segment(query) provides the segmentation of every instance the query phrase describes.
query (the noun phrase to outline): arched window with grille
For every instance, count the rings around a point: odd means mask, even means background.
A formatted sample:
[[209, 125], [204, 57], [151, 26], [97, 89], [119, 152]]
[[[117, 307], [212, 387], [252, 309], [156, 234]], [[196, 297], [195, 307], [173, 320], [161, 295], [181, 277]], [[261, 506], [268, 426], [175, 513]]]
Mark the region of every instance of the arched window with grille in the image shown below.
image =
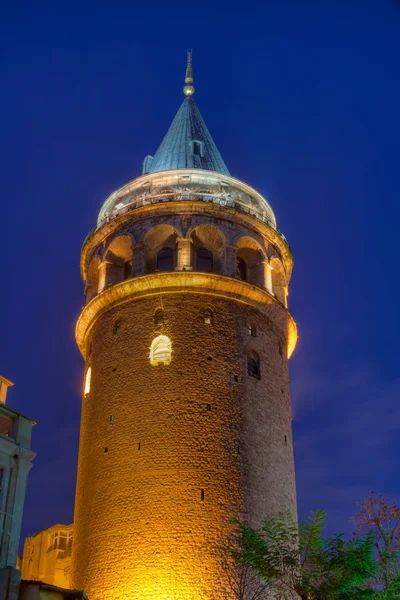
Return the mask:
[[236, 270], [237, 276], [238, 278], [244, 281], [247, 281], [247, 265], [245, 261], [242, 257], [237, 257], [236, 265], [237, 271]]
[[172, 249], [168, 248], [164, 248], [158, 252], [157, 257], [157, 269], [164, 272], [169, 271], [173, 271], [174, 266], [173, 265], [173, 253]]
[[248, 325], [248, 335], [252, 337], [256, 337], [257, 335], [257, 331], [255, 323], [251, 322], [249, 322]]
[[257, 353], [253, 351], [250, 351], [247, 356], [247, 371], [248, 375], [255, 378], [260, 379], [260, 361], [259, 357]]
[[197, 252], [197, 270], [203, 272], [213, 272], [213, 253], [204, 248], [200, 248]]
[[167, 336], [161, 335], [154, 339], [151, 345], [150, 350], [150, 363], [154, 366], [169, 365], [171, 361], [172, 347], [170, 339]]

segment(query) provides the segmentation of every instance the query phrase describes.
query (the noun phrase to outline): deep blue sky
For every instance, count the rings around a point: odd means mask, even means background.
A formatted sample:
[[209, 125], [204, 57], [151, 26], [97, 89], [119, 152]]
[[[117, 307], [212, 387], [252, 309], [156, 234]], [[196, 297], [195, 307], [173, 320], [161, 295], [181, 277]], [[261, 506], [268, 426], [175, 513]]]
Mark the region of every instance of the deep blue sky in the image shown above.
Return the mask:
[[32, 446], [38, 452], [29, 481], [23, 528], [24, 536], [59, 522], [72, 522], [83, 365], [74, 341], [74, 328], [84, 297], [79, 271], [79, 251], [85, 235], [93, 227], [102, 201], [117, 187], [140, 174], [142, 157], [155, 151], [181, 102], [186, 48], [194, 48], [195, 99], [232, 174], [256, 187], [269, 199], [295, 255], [295, 268], [290, 290], [290, 307], [298, 323], [300, 339], [291, 363], [292, 397], [300, 517], [317, 507], [330, 511], [330, 530], [349, 532], [356, 502], [372, 488], [399, 501], [400, 391], [398, 306], [400, 289], [398, 277], [400, 98], [400, 4], [386, 1], [268, 1], [256, 3], [210, 2], [115, 2], [10, 2], [3, 5], [0, 29], [1, 69], [1, 284], [0, 307], [1, 320], [0, 373], [17, 383], [9, 394], [9, 404], [38, 420]]

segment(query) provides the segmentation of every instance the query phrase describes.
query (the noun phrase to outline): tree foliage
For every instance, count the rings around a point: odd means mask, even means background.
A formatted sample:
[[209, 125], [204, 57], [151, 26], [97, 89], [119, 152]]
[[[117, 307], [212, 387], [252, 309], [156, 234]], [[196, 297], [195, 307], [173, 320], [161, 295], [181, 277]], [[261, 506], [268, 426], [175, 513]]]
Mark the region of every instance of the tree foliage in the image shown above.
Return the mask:
[[279, 600], [291, 600], [299, 596], [302, 600], [362, 600], [375, 597], [373, 591], [364, 584], [374, 576], [373, 543], [372, 534], [368, 533], [364, 536], [345, 541], [342, 534], [329, 538], [324, 538], [322, 534], [327, 513], [317, 510], [303, 523], [297, 524], [290, 513], [282, 513], [264, 521], [260, 529], [256, 530], [241, 521], [237, 521], [238, 531], [236, 543], [230, 550], [231, 554], [240, 565], [248, 565], [268, 588], [271, 596]]
[[353, 519], [358, 533], [373, 535], [377, 568], [374, 576], [368, 583], [368, 587], [375, 590], [378, 600], [395, 600], [400, 598], [400, 510], [394, 502], [390, 503], [388, 499], [382, 495], [376, 495], [371, 491], [369, 495], [364, 498], [362, 502], [358, 503], [359, 511]]

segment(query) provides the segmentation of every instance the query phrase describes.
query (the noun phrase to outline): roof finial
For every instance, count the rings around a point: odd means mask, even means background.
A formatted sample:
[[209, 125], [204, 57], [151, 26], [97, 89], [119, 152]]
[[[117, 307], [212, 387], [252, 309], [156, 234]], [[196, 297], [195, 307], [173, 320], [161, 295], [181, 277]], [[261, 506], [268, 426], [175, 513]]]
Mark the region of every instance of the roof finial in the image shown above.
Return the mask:
[[185, 95], [189, 97], [193, 95], [195, 90], [194, 86], [192, 85], [193, 83], [192, 57], [192, 50], [190, 50], [189, 52], [188, 50], [187, 66], [185, 80], [186, 85], [184, 86], [183, 90]]

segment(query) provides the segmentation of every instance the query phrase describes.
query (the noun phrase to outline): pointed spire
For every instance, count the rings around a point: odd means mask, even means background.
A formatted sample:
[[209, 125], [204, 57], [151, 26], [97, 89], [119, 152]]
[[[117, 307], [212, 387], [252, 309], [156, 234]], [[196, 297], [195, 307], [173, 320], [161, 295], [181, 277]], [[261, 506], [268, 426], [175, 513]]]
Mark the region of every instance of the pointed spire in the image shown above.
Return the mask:
[[195, 89], [193, 85], [193, 80], [192, 57], [192, 51], [188, 51], [187, 64], [186, 74], [185, 78], [185, 82], [186, 84], [183, 89], [185, 95], [188, 96], [192, 96], [194, 93]]

